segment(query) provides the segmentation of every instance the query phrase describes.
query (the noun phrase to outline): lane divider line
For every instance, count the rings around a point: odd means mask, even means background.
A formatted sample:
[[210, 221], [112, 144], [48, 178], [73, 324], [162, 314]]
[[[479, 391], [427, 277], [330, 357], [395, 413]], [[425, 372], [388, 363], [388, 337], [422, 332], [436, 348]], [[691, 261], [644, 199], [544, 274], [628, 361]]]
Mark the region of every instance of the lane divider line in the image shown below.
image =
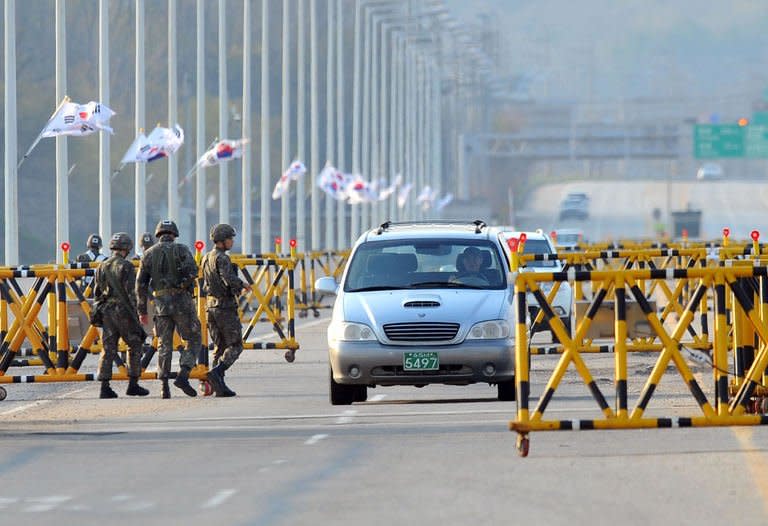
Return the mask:
[[211, 509], [215, 508], [219, 506], [238, 492], [236, 489], [225, 489], [219, 491], [211, 498], [201, 505], [201, 509]]
[[326, 434], [315, 434], [304, 442], [305, 445], [313, 445], [328, 437], [330, 435]]
[[339, 424], [345, 424], [351, 422], [353, 418], [357, 413], [357, 411], [355, 410], [345, 410], [342, 416], [340, 416], [336, 419], [336, 423]]

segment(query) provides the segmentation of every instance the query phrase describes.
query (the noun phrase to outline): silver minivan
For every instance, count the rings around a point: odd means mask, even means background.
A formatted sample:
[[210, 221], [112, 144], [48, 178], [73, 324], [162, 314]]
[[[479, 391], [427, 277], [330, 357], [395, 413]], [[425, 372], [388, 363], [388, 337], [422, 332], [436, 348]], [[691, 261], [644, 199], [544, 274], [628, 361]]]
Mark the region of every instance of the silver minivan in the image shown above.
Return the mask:
[[403, 385], [422, 387], [431, 384], [466, 385], [481, 382], [496, 385], [499, 400], [514, 400], [514, 297], [508, 278], [509, 271], [498, 236], [490, 234], [484, 222], [476, 221], [472, 223], [386, 223], [363, 234], [355, 244], [339, 284], [331, 276], [318, 279], [314, 287], [322, 294], [337, 294], [327, 335], [330, 371], [329, 386], [331, 404], [342, 405], [366, 400], [368, 387]]

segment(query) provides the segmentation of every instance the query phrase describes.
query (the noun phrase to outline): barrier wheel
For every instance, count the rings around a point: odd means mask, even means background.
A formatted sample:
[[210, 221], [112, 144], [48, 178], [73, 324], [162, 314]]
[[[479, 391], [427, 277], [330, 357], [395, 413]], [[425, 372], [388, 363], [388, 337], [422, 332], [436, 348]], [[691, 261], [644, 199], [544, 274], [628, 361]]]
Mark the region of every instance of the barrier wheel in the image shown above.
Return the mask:
[[516, 446], [520, 457], [528, 457], [530, 443], [527, 435], [519, 434], [517, 440]]
[[7, 392], [5, 388], [4, 387], [0, 387], [0, 401], [4, 400], [7, 396]]
[[293, 363], [295, 359], [295, 350], [291, 349], [287, 351], [286, 351], [284, 355], [285, 360], [289, 363]]
[[760, 405], [760, 409], [762, 414], [768, 414], [768, 397], [763, 397], [761, 402]]
[[211, 385], [209, 381], [207, 380], [201, 380], [199, 384], [199, 391], [202, 396], [210, 396], [213, 394], [213, 390]]
[[307, 316], [307, 312], [303, 310], [302, 310], [298, 312], [298, 317], [301, 318], [306, 318]]
[[320, 312], [316, 309], [314, 309], [313, 314], [315, 318], [319, 318], [320, 316]]

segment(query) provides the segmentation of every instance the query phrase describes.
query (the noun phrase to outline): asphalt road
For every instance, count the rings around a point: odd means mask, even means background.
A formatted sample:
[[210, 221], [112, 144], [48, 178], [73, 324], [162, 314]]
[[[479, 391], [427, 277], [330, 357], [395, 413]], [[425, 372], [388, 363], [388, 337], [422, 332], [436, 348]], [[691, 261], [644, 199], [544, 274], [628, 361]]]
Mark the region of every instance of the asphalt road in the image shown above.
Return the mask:
[[[0, 511], [4, 524], [136, 524], [251, 524], [255, 525], [340, 524], [467, 524], [509, 521], [534, 524], [722, 524], [728, 521], [758, 525], [768, 523], [768, 430], [760, 428], [545, 432], [532, 433], [530, 457], [517, 457], [514, 434], [506, 430], [517, 405], [495, 400], [495, 389], [482, 385], [464, 387], [380, 388], [369, 391], [369, 402], [333, 407], [328, 402], [324, 335], [328, 310], [320, 318], [299, 320], [298, 333], [302, 346], [295, 363], [287, 364], [279, 351], [247, 351], [227, 379], [239, 395], [235, 399], [187, 398], [175, 389], [171, 400], [160, 400], [158, 383], [150, 382], [151, 397], [99, 400], [97, 384], [10, 385], [8, 399], [0, 403]], [[571, 372], [551, 404], [551, 414], [559, 418], [599, 417], [599, 410], [586, 389]], [[674, 372], [668, 373], [650, 407], [651, 415], [696, 414], [696, 404]], [[587, 357], [600, 387], [607, 396], [612, 392], [610, 354]], [[636, 398], [654, 357], [634, 355], [631, 368], [630, 394]], [[533, 357], [533, 394], [538, 397], [557, 357]], [[712, 383], [699, 371], [703, 387]]]
[[[238, 395], [235, 399], [189, 398], [174, 388], [172, 400], [160, 400], [158, 382], [148, 382], [150, 397], [98, 400], [98, 384], [9, 384], [7, 400], [0, 402], [0, 512], [1, 524], [182, 524], [302, 525], [306, 524], [433, 525], [508, 522], [551, 525], [768, 524], [768, 428], [747, 428], [542, 432], [532, 433], [530, 457], [519, 458], [508, 424], [515, 417], [516, 403], [496, 401], [496, 390], [486, 385], [370, 389], [368, 402], [342, 407], [328, 404], [325, 334], [328, 310], [320, 318], [299, 319], [297, 333], [302, 347], [294, 364], [285, 363], [281, 351], [247, 351], [226, 378]], [[663, 183], [573, 183], [540, 190], [521, 214], [530, 227], [554, 228], [560, 196], [570, 190], [592, 194], [591, 220], [579, 223], [589, 238], [645, 236], [651, 232], [650, 211], [665, 204]], [[765, 228], [768, 191], [758, 184], [708, 182], [673, 185], [677, 201], [704, 206], [704, 235], [714, 238], [726, 224], [740, 238], [754, 228]], [[598, 407], [571, 367], [546, 414], [554, 418], [599, 418]], [[698, 416], [697, 405], [676, 372], [669, 369], [648, 408], [648, 417]], [[635, 402], [656, 357], [633, 353], [630, 363], [630, 404]], [[611, 400], [613, 356], [592, 355], [584, 357], [604, 394]], [[537, 355], [532, 361], [532, 394], [538, 398], [558, 357]], [[708, 369], [697, 369], [698, 380], [711, 400], [713, 380]], [[84, 370], [93, 370], [97, 359], [89, 357]], [[31, 370], [10, 369], [9, 374], [32, 374]]]

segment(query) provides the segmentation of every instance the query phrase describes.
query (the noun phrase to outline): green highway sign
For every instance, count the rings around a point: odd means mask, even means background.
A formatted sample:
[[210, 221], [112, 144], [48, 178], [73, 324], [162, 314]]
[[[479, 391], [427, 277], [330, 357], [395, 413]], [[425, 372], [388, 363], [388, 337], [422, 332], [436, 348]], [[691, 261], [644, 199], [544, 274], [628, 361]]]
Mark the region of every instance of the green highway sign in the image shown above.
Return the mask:
[[744, 157], [745, 153], [744, 128], [736, 124], [698, 124], [694, 126], [693, 140], [694, 144], [694, 156], [699, 159], [710, 158], [733, 158]]
[[757, 121], [745, 126], [740, 126], [736, 124], [700, 124], [694, 125], [693, 142], [695, 158], [700, 159], [729, 158], [768, 158], [768, 122], [762, 124], [762, 119], [758, 118]]
[[764, 125], [755, 125], [751, 124], [745, 127], [745, 156], [748, 158], [768, 158], [768, 126]]

